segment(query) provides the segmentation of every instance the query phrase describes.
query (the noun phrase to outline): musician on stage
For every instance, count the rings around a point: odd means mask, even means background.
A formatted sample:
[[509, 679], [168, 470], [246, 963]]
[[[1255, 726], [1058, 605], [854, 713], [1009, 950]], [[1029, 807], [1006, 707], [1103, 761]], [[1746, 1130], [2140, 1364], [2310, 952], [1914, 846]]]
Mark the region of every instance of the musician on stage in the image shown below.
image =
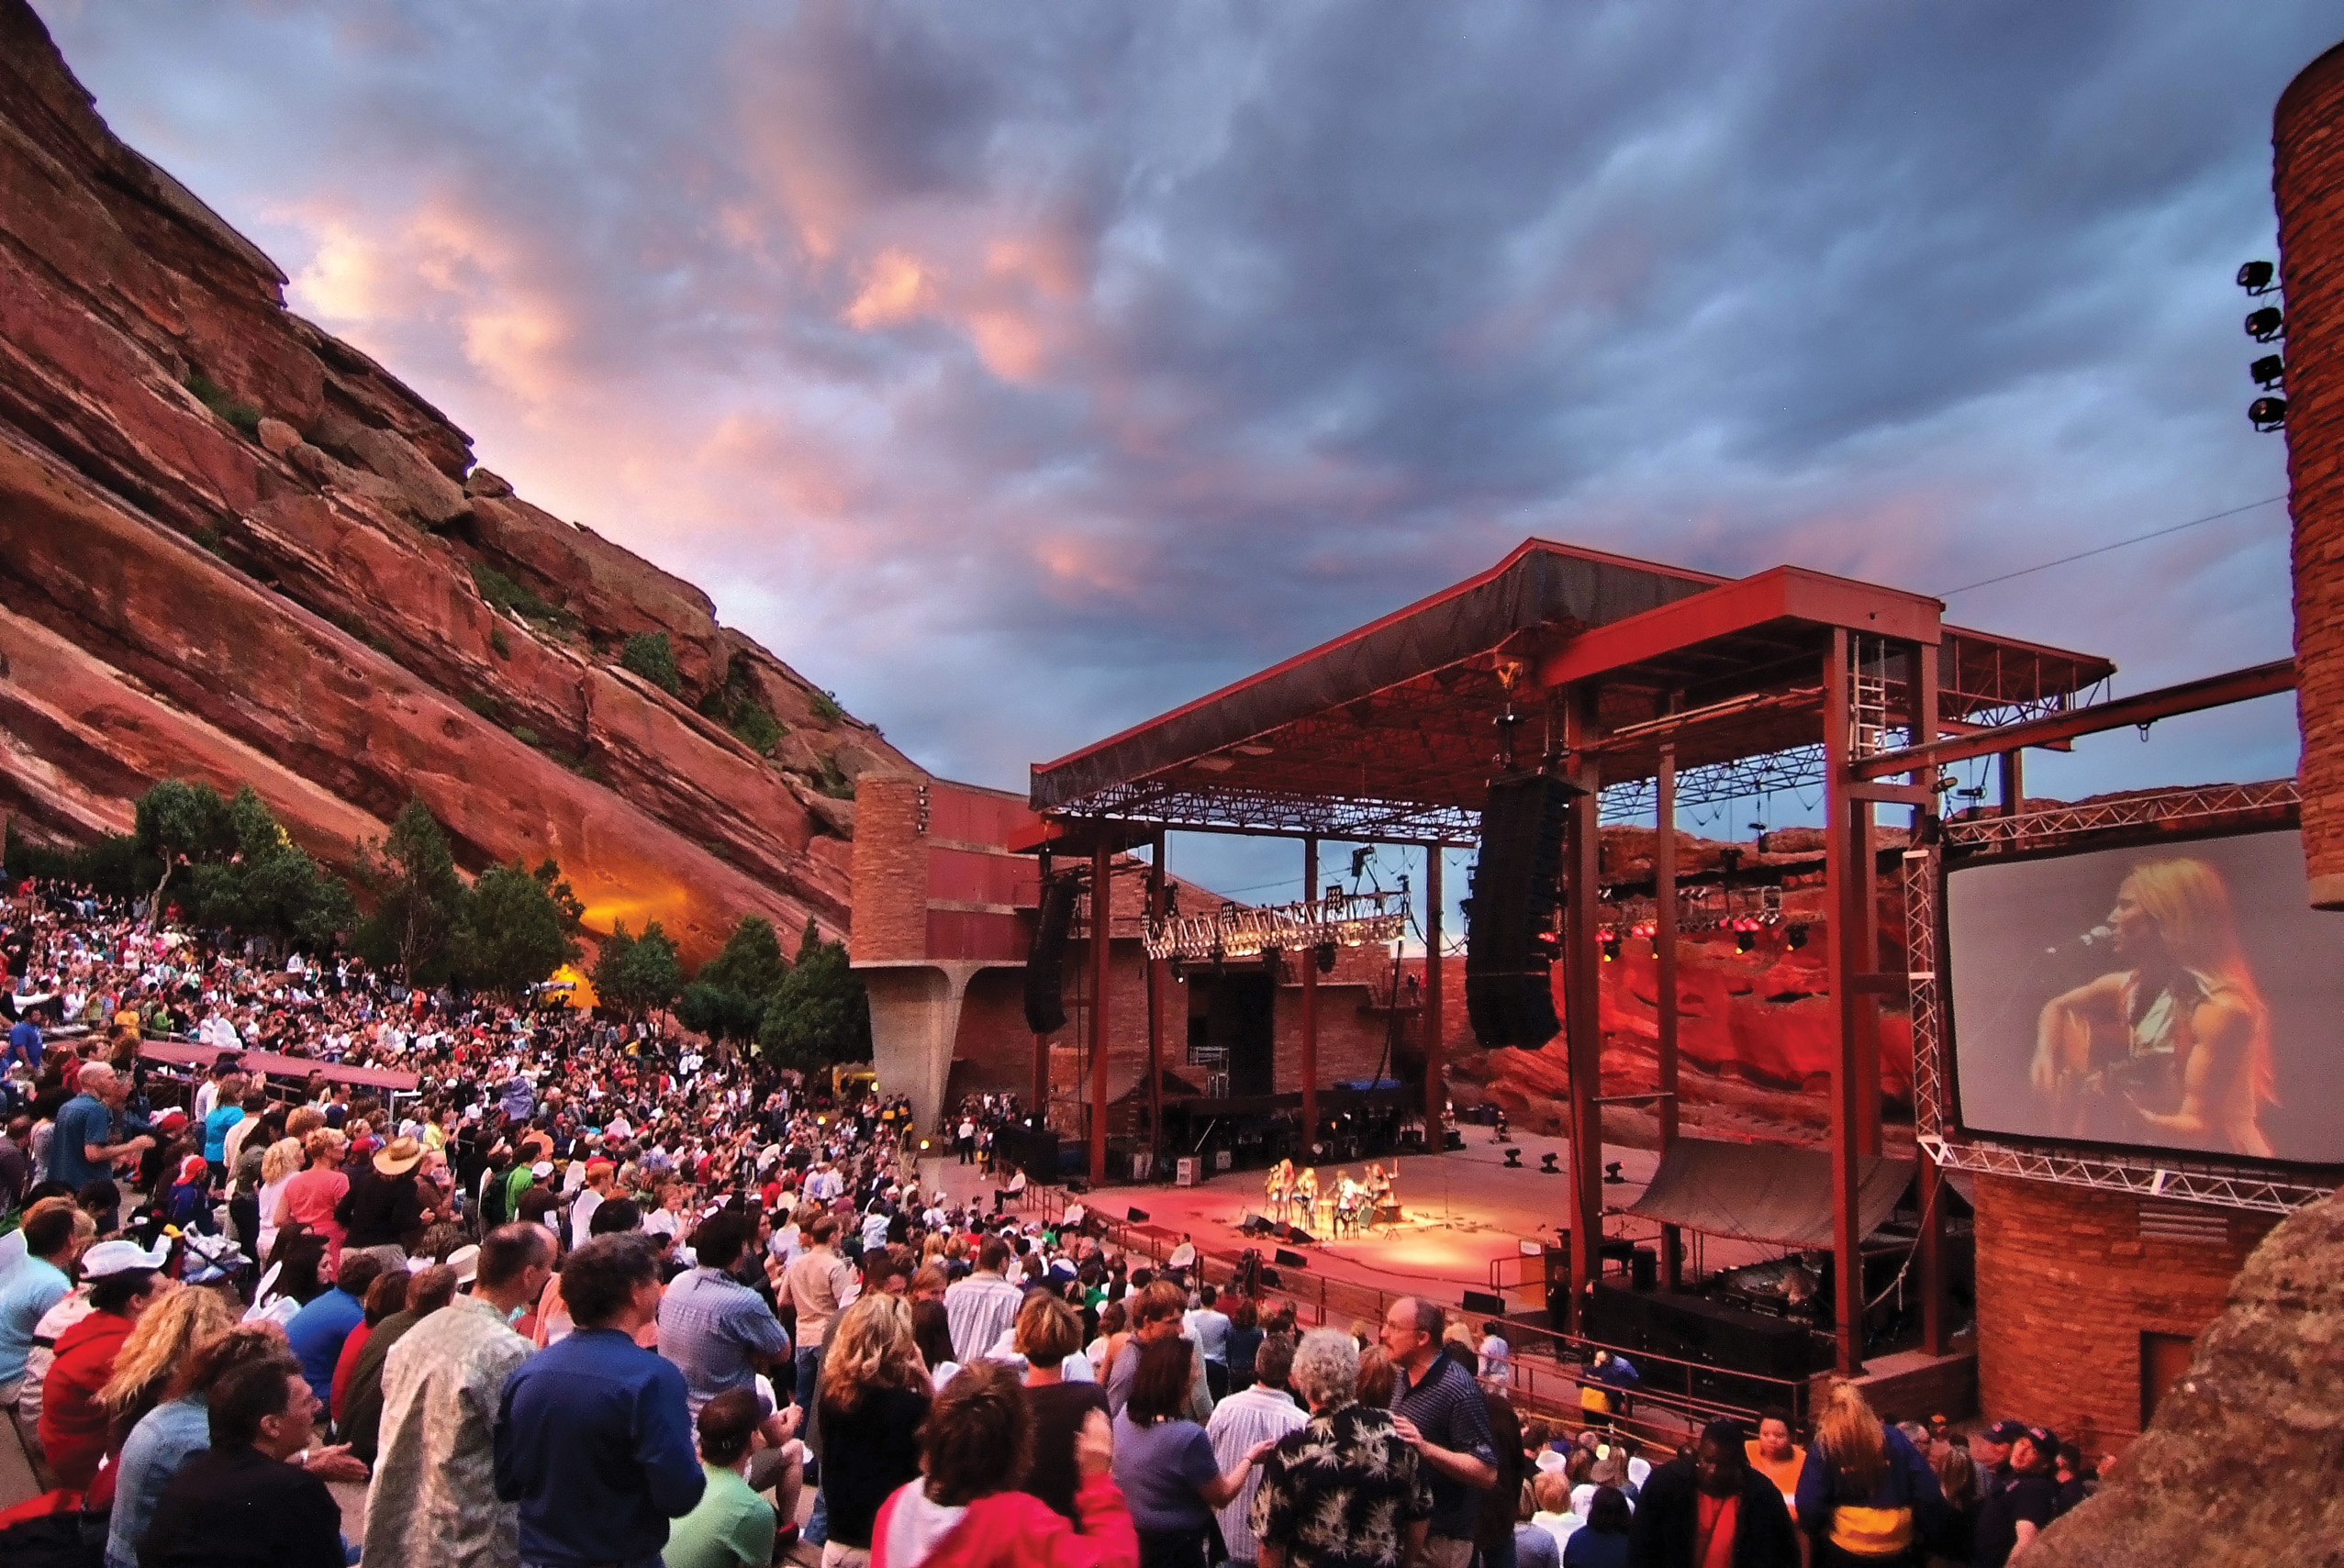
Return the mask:
[[1356, 1233], [1360, 1225], [1364, 1190], [1347, 1169], [1342, 1173], [1337, 1184], [1334, 1214], [1335, 1231], [1346, 1234]]
[[1271, 1168], [1266, 1180], [1265, 1195], [1269, 1218], [1274, 1221], [1285, 1219], [1288, 1204], [1290, 1200], [1294, 1181], [1294, 1167], [1290, 1159], [1283, 1159]]
[[1294, 1207], [1299, 1212], [1294, 1222], [1312, 1226], [1317, 1225], [1316, 1211], [1320, 1198], [1319, 1179], [1314, 1167], [1302, 1167], [1295, 1176], [1290, 1189]]

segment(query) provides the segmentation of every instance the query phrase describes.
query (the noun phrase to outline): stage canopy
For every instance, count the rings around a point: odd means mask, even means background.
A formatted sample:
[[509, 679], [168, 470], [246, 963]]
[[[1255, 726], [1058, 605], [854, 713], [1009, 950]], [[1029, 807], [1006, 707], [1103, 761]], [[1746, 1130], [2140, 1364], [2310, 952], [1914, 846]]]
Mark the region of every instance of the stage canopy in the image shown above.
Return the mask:
[[[1626, 1213], [1705, 1233], [1800, 1249], [1830, 1249], [1834, 1244], [1830, 1153], [1826, 1149], [1772, 1144], [1744, 1144], [1680, 1137], [1665, 1153], [1646, 1192]], [[1915, 1167], [1912, 1160], [1858, 1157], [1858, 1239], [1876, 1231], [1897, 1205], [1913, 1180]]]

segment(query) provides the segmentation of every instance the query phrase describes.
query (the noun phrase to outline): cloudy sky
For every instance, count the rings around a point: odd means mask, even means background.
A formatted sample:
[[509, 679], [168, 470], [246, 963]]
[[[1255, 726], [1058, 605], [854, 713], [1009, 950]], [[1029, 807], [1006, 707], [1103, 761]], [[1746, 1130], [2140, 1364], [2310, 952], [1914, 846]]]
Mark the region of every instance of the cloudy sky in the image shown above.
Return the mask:
[[[2238, 262], [2272, 253], [2269, 117], [2287, 80], [2344, 31], [2333, 4], [687, 4], [441, 0], [35, 0], [106, 118], [279, 260], [296, 308], [378, 355], [474, 435], [478, 457], [534, 497], [698, 582], [743, 627], [939, 772], [1021, 788], [1024, 770], [1481, 569], [1532, 534], [1736, 573], [1789, 562], [1934, 593], [2284, 493], [2282, 439], [2251, 432]], [[1949, 597], [1958, 620], [2114, 656], [2124, 692], [2281, 655], [2289, 647], [2284, 506], [2266, 505], [2151, 542]], [[2283, 700], [2093, 743], [2035, 773], [2046, 790], [2289, 772], [2293, 714]]]

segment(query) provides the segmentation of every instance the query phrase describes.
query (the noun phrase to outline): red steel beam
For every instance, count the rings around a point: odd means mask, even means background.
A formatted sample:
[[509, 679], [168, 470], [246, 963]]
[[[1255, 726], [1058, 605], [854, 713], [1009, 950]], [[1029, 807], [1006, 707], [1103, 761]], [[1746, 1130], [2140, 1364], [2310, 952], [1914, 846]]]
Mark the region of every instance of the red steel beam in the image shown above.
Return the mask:
[[1107, 1178], [1108, 1073], [1111, 928], [1111, 851], [1105, 837], [1094, 838], [1091, 857], [1090, 943], [1091, 991], [1088, 1028], [1092, 1073], [1090, 1091], [1090, 1181], [1094, 1190], [1103, 1186]]
[[[1678, 1135], [1680, 1116], [1679, 999], [1677, 987], [1676, 775], [1674, 746], [1665, 745], [1660, 750], [1656, 778], [1655, 915], [1656, 988], [1659, 1150], [1664, 1158]], [[1663, 1225], [1661, 1231], [1660, 1283], [1664, 1290], [1676, 1292], [1681, 1284], [1679, 1257], [1681, 1232], [1675, 1225]]]
[[1426, 1154], [1445, 1151], [1445, 1088], [1444, 1073], [1443, 849], [1437, 845], [1427, 846], [1425, 931], [1426, 948], [1422, 1019], [1426, 1075], [1424, 1117]]
[[2290, 658], [2019, 723], [1873, 755], [1854, 765], [1854, 777], [1871, 779], [2030, 747], [2046, 747], [2084, 736], [2219, 706], [2294, 689], [2297, 683], [2294, 662]]
[[[1318, 971], [1315, 949], [1288, 955], [1289, 961], [1300, 962], [1300, 1029], [1301, 1106], [1304, 1150], [1308, 1162], [1316, 1164], [1319, 1138], [1318, 1106]], [[1319, 840], [1313, 835], [1303, 840], [1303, 886], [1307, 898], [1317, 897]]]
[[1935, 599], [1783, 565], [1582, 633], [1539, 661], [1534, 673], [1540, 686], [1552, 687], [1598, 677], [1721, 637], [1786, 619], [1860, 631], [1866, 635], [1933, 645], [1939, 640], [1941, 605]]
[[1828, 973], [1836, 1017], [1835, 1056], [1831, 1084], [1831, 1162], [1836, 1371], [1850, 1378], [1862, 1373], [1864, 1290], [1858, 1213], [1859, 1130], [1862, 1119], [1856, 1060], [1859, 1010], [1871, 1003], [1852, 986], [1858, 947], [1854, 931], [1875, 916], [1873, 910], [1858, 908], [1850, 886], [1857, 879], [1850, 860], [1853, 813], [1846, 793], [1849, 766], [1851, 704], [1848, 633], [1835, 628], [1825, 670], [1825, 829]]

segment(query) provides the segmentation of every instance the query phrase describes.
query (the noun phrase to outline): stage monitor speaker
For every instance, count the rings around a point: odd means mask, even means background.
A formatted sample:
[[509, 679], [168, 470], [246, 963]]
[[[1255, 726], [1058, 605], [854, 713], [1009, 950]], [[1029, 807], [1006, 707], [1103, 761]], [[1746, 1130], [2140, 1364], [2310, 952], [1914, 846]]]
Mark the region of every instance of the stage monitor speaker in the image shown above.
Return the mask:
[[1281, 1223], [1277, 1229], [1278, 1239], [1298, 1245], [1310, 1245], [1314, 1243], [1314, 1237], [1300, 1227]]
[[1147, 1223], [1150, 1218], [1149, 1213], [1135, 1207], [1127, 1207], [1127, 1220], [1133, 1223]]
[[1029, 1029], [1035, 1034], [1054, 1034], [1067, 1022], [1061, 994], [1061, 964], [1070, 934], [1078, 888], [1077, 878], [1071, 873], [1049, 877], [1041, 889], [1041, 904], [1024, 973], [1023, 1010]]
[[1462, 1300], [1463, 1310], [1468, 1314], [1496, 1318], [1501, 1318], [1506, 1312], [1506, 1303], [1502, 1296], [1468, 1289], [1463, 1292]]
[[1648, 1293], [1657, 1290], [1658, 1279], [1658, 1255], [1653, 1248], [1638, 1246], [1631, 1255], [1630, 1265], [1632, 1287], [1636, 1292]]
[[1491, 781], [1483, 811], [1480, 851], [1466, 907], [1468, 925], [1466, 983], [1468, 1018], [1477, 1040], [1482, 1046], [1539, 1049], [1560, 1030], [1549, 977], [1551, 955], [1537, 940], [1553, 927], [1558, 903], [1564, 824], [1570, 800], [1585, 792], [1563, 778], [1541, 773]]
[[1275, 1249], [1274, 1262], [1278, 1266], [1302, 1269], [1308, 1268], [1308, 1259], [1303, 1255], [1282, 1248]]

